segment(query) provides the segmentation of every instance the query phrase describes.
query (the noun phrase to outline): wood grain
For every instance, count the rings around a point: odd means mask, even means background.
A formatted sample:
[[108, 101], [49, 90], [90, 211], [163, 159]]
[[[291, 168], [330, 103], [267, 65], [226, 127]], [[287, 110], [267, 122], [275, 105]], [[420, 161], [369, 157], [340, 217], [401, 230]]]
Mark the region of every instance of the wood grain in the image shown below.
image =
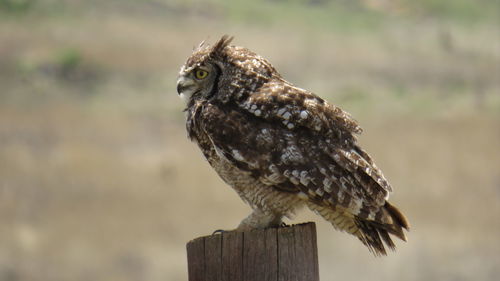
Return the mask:
[[315, 223], [306, 223], [297, 225], [244, 232], [233, 231], [194, 239], [187, 244], [188, 269], [189, 281], [319, 281], [319, 275]]

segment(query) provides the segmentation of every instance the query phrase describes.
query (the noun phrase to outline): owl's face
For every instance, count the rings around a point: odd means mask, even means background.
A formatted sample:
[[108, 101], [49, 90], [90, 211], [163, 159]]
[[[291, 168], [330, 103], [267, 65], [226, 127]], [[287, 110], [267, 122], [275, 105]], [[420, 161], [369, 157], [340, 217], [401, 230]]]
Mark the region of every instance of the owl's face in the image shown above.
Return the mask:
[[222, 71], [220, 66], [212, 62], [206, 62], [200, 63], [190, 66], [186, 65], [182, 67], [177, 82], [177, 91], [180, 96], [186, 103], [194, 96], [207, 98], [214, 94], [217, 77], [220, 76]]
[[233, 98], [238, 98], [244, 94], [248, 94], [255, 91], [267, 81], [273, 78], [280, 79], [279, 75], [269, 62], [247, 49], [241, 47], [229, 46], [232, 37], [224, 36], [212, 46], [206, 46], [202, 43], [192, 54], [181, 68], [177, 82], [177, 91], [181, 98], [185, 100], [189, 108], [197, 100], [204, 100], [215, 99], [224, 104]]

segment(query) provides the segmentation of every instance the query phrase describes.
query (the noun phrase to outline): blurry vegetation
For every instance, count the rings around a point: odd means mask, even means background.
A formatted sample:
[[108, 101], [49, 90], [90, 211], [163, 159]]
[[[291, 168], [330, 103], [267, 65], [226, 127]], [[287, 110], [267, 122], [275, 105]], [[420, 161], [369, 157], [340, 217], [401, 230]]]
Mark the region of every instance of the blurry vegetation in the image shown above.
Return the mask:
[[36, 0], [0, 0], [0, 15], [2, 12], [7, 13], [21, 13], [27, 11], [34, 5], [35, 1]]
[[487, 21], [498, 22], [500, 14], [500, 2], [497, 0], [422, 0], [418, 1], [404, 0], [403, 2], [417, 15], [430, 16], [439, 19], [452, 19], [457, 21], [476, 22]]
[[[380, 23], [381, 17], [375, 11], [368, 9], [364, 9], [359, 1], [291, 1], [267, 0], [249, 1], [238, 0], [234, 1], [224, 1], [220, 3], [221, 9], [228, 20], [240, 23], [256, 23], [263, 26], [289, 24], [296, 28], [300, 26], [311, 26], [322, 29], [334, 28], [343, 31], [347, 28], [352, 31], [352, 28], [371, 28]], [[308, 12], [304, 13], [305, 8]]]
[[63, 81], [69, 83], [75, 83], [81, 86], [89, 86], [90, 83], [95, 83], [104, 73], [100, 72], [97, 66], [85, 61], [83, 55], [79, 49], [73, 48], [66, 48], [58, 51], [52, 63], [46, 65], [42, 68], [47, 72], [52, 74]]
[[76, 49], [70, 48], [71, 49], [66, 49], [60, 52], [57, 58], [56, 57], [56, 62], [60, 70], [62, 76], [67, 76], [65, 77], [71, 76], [71, 73], [74, 73], [81, 64], [82, 62], [82, 56], [80, 52]]
[[[419, 1], [405, 0], [354, 0], [348, 1], [304, 0], [258, 0], [254, 1], [236, 0], [232, 1], [218, 0], [207, 1], [201, 0], [182, 1], [178, 0], [158, 0], [157, 2], [170, 3], [173, 7], [178, 6], [200, 11], [213, 12], [218, 16], [224, 16], [231, 20], [268, 24], [271, 23], [278, 24], [284, 21], [295, 25], [310, 24], [317, 26], [326, 26], [330, 23], [335, 23], [337, 28], [350, 25], [369, 27], [373, 24], [381, 21], [389, 15], [416, 18], [422, 17], [440, 20], [449, 20], [457, 22], [468, 21], [496, 21], [500, 15], [500, 3], [496, 0], [423, 0]], [[303, 13], [306, 8], [308, 13]]]
[[[56, 43], [75, 47], [57, 47], [56, 55], [41, 54], [39, 58], [25, 57], [21, 54], [18, 58], [22, 69], [37, 69], [50, 74], [62, 81], [80, 83], [84, 85], [95, 85], [97, 80], [127, 74], [126, 83], [135, 83], [139, 88], [157, 78], [145, 73], [154, 69], [135, 68], [134, 64], [151, 65], [159, 63], [154, 54], [142, 61], [139, 56], [150, 50], [159, 53], [159, 44], [170, 45], [160, 40], [148, 43], [153, 45], [146, 47], [140, 43], [148, 36], [140, 30], [130, 31], [137, 40], [127, 41], [126, 22], [139, 22], [146, 30], [185, 26], [190, 31], [201, 33], [199, 40], [207, 39], [205, 30], [212, 28], [218, 31], [213, 36], [240, 30], [269, 30], [277, 34], [284, 30], [289, 30], [288, 37], [304, 37], [304, 41], [297, 39], [291, 49], [305, 50], [300, 53], [299, 62], [286, 62], [288, 77], [299, 83], [310, 81], [312, 77], [302, 75], [302, 69], [295, 66], [305, 66], [317, 63], [331, 71], [332, 67], [315, 58], [322, 56], [330, 57], [328, 64], [338, 68], [331, 75], [344, 75], [345, 71], [335, 59], [345, 57], [345, 62], [360, 69], [368, 79], [378, 80], [377, 89], [360, 87], [340, 77], [339, 91], [324, 92], [323, 95], [346, 95], [341, 89], [355, 89], [359, 93], [348, 99], [359, 101], [378, 92], [389, 91], [393, 96], [404, 100], [415, 95], [426, 99], [438, 96], [453, 99], [454, 93], [466, 92], [478, 94], [479, 98], [471, 98], [478, 104], [488, 103], [497, 84], [495, 63], [499, 58], [493, 46], [480, 46], [474, 42], [493, 35], [500, 15], [499, 1], [483, 0], [426, 0], [420, 1], [398, 0], [387, 1], [365, 0], [350, 1], [286, 0], [227, 1], [221, 0], [149, 0], [140, 2], [129, 0], [113, 0], [105, 1], [91, 0], [68, 1], [56, 0], [30, 1], [0, 0], [0, 7], [24, 7], [33, 11], [24, 21], [44, 31], [49, 38], [57, 36]], [[328, 52], [347, 47], [337, 40], [354, 43], [360, 51], [344, 56]], [[93, 38], [88, 38], [89, 43], [77, 37], [88, 32], [104, 36], [99, 43]], [[119, 18], [124, 20], [122, 35], [109, 26]], [[489, 33], [471, 34], [477, 37], [469, 42], [464, 40], [473, 27]], [[325, 44], [319, 54], [310, 58], [307, 49]], [[401, 59], [393, 62], [381, 56], [390, 56], [390, 52]], [[95, 26], [80, 26], [79, 22], [91, 22], [97, 20]], [[49, 30], [56, 25], [58, 32], [66, 33], [63, 37]], [[65, 42], [65, 37], [76, 42]], [[234, 35], [245, 38], [244, 33]], [[114, 58], [120, 57], [118, 65]], [[279, 63], [279, 57], [272, 60]], [[254, 39], [260, 39], [252, 33]], [[111, 34], [104, 35], [105, 30]]]
[[31, 10], [45, 14], [52, 14], [56, 11], [60, 14], [64, 12], [92, 12], [94, 8], [86, 9], [90, 6], [99, 7], [105, 10], [112, 10], [117, 7], [127, 12], [137, 13], [148, 12], [158, 15], [166, 15], [193, 14], [202, 18], [210, 18], [223, 19], [230, 22], [263, 25], [276, 25], [287, 23], [295, 26], [306, 25], [311, 25], [317, 28], [326, 27], [341, 29], [348, 27], [358, 27], [371, 28], [393, 17], [411, 19], [429, 19], [459, 23], [495, 22], [500, 16], [500, 2], [496, 0], [423, 0], [419, 1], [405, 0], [339, 0], [335, 1], [319, 0], [257, 0], [253, 1], [237, 0], [230, 1], [224, 0], [149, 0], [141, 1], [141, 7], [137, 6], [137, 1], [131, 0], [109, 0], [104, 2], [96, 0], [76, 0], [72, 1], [62, 0], [0, 0], [0, 11], [16, 13]]

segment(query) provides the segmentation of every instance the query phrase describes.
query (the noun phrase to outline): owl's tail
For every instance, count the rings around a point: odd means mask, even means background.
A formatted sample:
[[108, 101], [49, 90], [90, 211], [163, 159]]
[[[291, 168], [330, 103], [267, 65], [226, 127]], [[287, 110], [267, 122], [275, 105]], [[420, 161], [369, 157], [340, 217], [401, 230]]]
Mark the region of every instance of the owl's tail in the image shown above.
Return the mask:
[[359, 219], [361, 218], [356, 219], [356, 223], [359, 229], [358, 238], [376, 255], [386, 255], [387, 253], [384, 244], [392, 250], [395, 250], [395, 245], [389, 234], [393, 235], [404, 241], [408, 241], [403, 229], [409, 230], [409, 222], [399, 209], [387, 202], [381, 209], [382, 215], [387, 218], [383, 220], [389, 223], [382, 223], [371, 220]]

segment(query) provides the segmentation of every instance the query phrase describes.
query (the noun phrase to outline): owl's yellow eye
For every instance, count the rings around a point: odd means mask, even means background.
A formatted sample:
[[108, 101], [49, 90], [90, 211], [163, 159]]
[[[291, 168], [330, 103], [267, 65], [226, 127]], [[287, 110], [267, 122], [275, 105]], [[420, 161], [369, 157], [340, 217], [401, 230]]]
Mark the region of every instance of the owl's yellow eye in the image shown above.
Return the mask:
[[208, 75], [208, 71], [206, 71], [202, 69], [196, 69], [195, 72], [195, 77], [198, 79], [203, 79], [207, 77]]

